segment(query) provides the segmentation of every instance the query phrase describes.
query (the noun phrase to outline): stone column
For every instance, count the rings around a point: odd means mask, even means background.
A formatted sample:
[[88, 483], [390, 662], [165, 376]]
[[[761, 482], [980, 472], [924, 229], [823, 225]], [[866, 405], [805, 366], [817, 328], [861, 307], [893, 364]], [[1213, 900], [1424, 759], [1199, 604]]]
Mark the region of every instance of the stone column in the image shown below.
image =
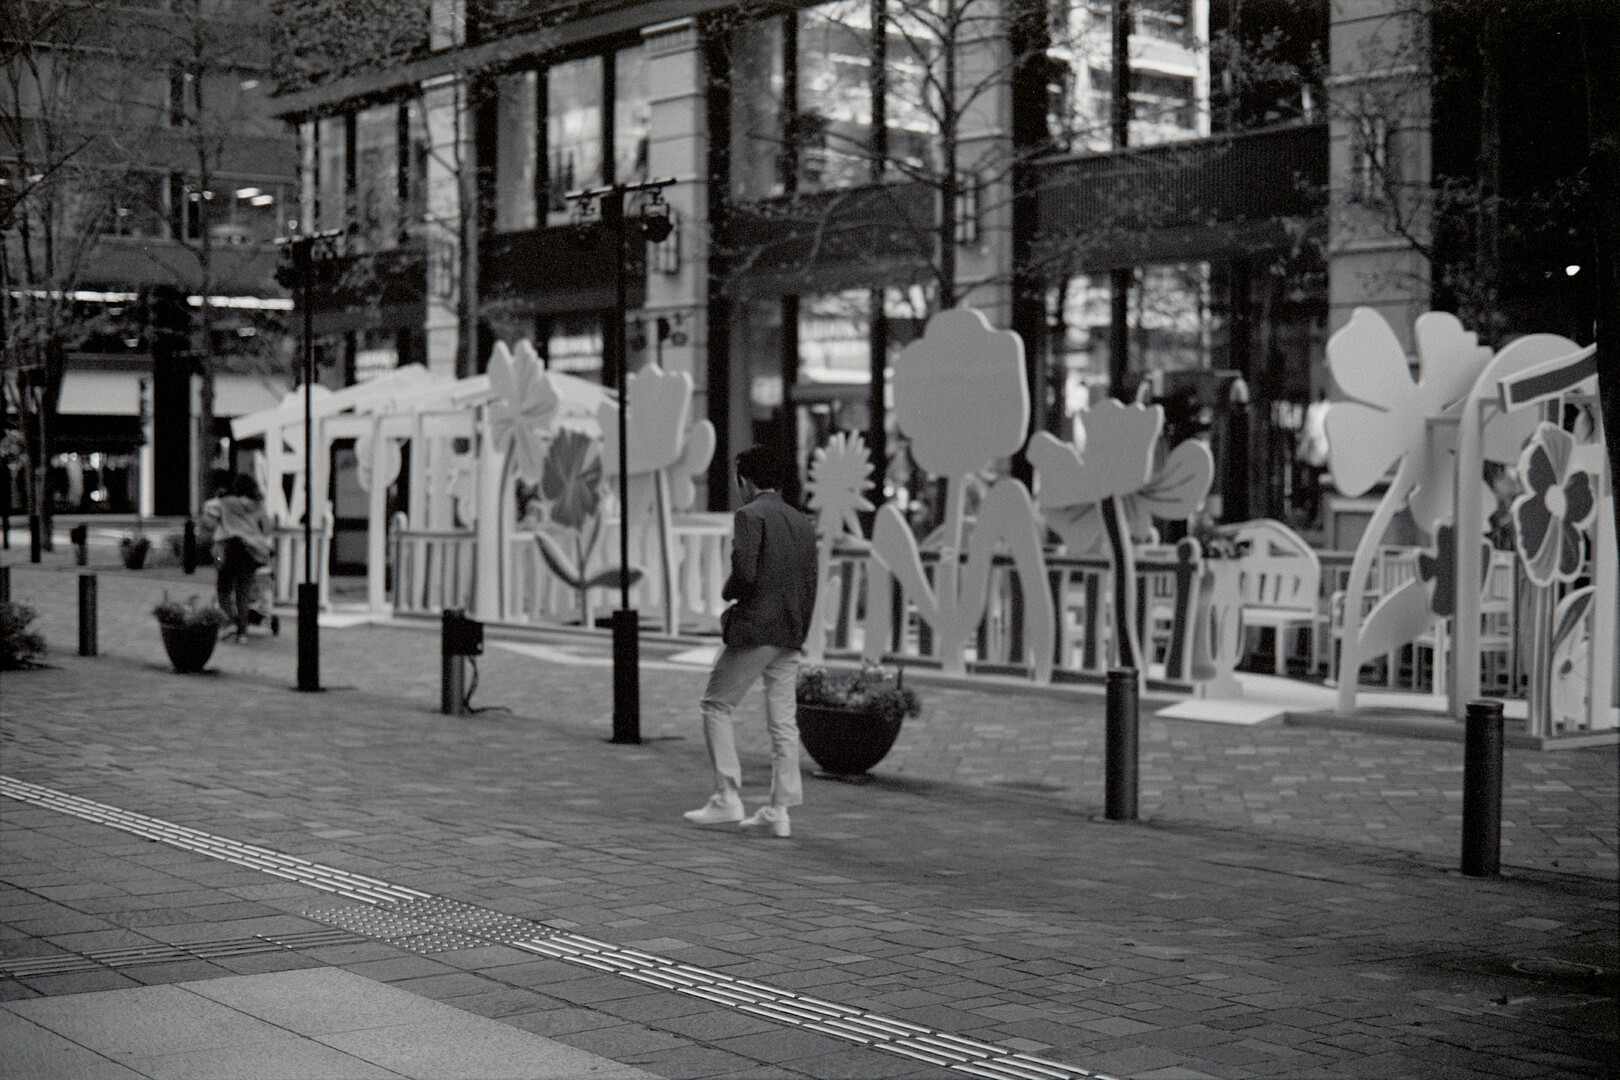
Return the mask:
[[[653, 179], [674, 178], [679, 182], [663, 191], [677, 224], [669, 239], [648, 249], [645, 314], [648, 320], [648, 357], [661, 353], [663, 369], [691, 374], [696, 390], [690, 415], [695, 420], [708, 416], [706, 295], [708, 270], [707, 185], [708, 143], [703, 58], [695, 19], [685, 18], [644, 28], [642, 36], [647, 50], [651, 116], [648, 176]], [[671, 334], [657, 347], [657, 318], [666, 319]], [[706, 506], [706, 496], [700, 492], [695, 506]], [[726, 393], [729, 388], [714, 388], [713, 392]]]

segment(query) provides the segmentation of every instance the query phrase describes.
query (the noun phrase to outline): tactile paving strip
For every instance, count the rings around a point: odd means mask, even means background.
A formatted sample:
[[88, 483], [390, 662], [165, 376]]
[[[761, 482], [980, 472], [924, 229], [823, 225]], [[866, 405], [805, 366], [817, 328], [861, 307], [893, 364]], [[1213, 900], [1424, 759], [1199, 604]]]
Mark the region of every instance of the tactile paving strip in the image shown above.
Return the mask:
[[429, 894], [206, 833], [0, 775], [0, 794], [27, 803], [51, 809], [183, 849], [254, 869], [354, 899], [374, 903], [428, 898]]
[[304, 913], [309, 917], [420, 952], [499, 944], [694, 997], [788, 1025], [991, 1080], [1112, 1080], [1101, 1074], [833, 1003], [548, 927], [544, 925], [225, 839], [0, 775], [0, 795], [83, 818], [209, 856], [295, 880], [372, 905], [369, 910], [349, 907]]
[[113, 950], [39, 957], [0, 959], [0, 977], [27, 978], [91, 970], [102, 967], [117, 968], [199, 959], [213, 959], [290, 950], [295, 951], [330, 946], [356, 944], [366, 940], [362, 936], [342, 930], [321, 929], [281, 935], [268, 935], [177, 944], [154, 943], [150, 945]]

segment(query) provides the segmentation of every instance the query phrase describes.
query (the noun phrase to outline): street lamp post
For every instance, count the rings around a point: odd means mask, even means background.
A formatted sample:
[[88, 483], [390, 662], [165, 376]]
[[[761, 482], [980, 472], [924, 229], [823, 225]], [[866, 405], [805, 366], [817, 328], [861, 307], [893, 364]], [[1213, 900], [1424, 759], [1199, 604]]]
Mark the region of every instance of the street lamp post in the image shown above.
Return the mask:
[[617, 415], [618, 471], [621, 607], [610, 616], [613, 641], [614, 701], [612, 744], [637, 744], [641, 743], [639, 707], [639, 613], [630, 605], [629, 538], [627, 354], [625, 339], [627, 299], [626, 268], [629, 232], [625, 212], [626, 196], [647, 193], [651, 200], [642, 206], [634, 231], [643, 242], [662, 242], [673, 226], [666, 212], [659, 213], [661, 188], [674, 183], [673, 179], [611, 184], [613, 185], [566, 193], [583, 214], [596, 202], [602, 222], [608, 227], [613, 247], [614, 321], [603, 341], [614, 372], [619, 405]]
[[304, 543], [303, 576], [297, 590], [297, 690], [307, 692], [320, 691], [318, 614], [319, 594], [313, 571], [313, 517], [315, 505], [313, 486], [313, 424], [312, 391], [315, 367], [314, 362], [312, 315], [314, 243], [342, 236], [342, 230], [328, 230], [277, 240], [290, 245], [299, 281], [303, 313], [302, 374], [304, 393]]

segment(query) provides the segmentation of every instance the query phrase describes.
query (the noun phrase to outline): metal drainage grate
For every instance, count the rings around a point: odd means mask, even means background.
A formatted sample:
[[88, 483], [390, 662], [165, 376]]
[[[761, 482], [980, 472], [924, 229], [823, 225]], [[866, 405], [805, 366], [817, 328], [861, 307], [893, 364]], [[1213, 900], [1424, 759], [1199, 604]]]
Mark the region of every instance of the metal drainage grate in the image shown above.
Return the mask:
[[0, 776], [0, 795], [95, 822], [139, 836], [354, 899], [372, 903], [428, 898], [429, 894], [217, 836], [106, 805], [5, 776]]
[[966, 1039], [744, 979], [739, 979], [636, 950], [617, 946], [499, 913], [215, 836], [0, 775], [0, 794], [332, 892], [372, 905], [370, 911], [347, 907], [306, 915], [415, 951], [435, 951], [432, 942], [452, 943], [450, 949], [497, 943], [702, 999], [785, 1024], [991, 1080], [1112, 1080], [1103, 1074]]
[[177, 944], [154, 943], [149, 945], [79, 954], [66, 954], [43, 957], [0, 959], [0, 976], [21, 979], [107, 968], [119, 968], [200, 959], [211, 959], [362, 943], [365, 938], [343, 930], [319, 929], [280, 935], [256, 935], [252, 937]]

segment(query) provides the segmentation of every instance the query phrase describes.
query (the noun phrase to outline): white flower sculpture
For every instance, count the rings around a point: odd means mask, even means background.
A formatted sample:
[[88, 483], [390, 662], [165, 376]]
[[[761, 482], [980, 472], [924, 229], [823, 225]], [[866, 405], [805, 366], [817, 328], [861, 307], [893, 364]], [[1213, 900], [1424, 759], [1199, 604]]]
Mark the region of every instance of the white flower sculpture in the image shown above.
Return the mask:
[[[1331, 473], [1340, 492], [1353, 497], [1364, 494], [1393, 467], [1396, 472], [1359, 541], [1347, 582], [1338, 711], [1352, 711], [1362, 657], [1383, 653], [1416, 637], [1432, 620], [1427, 585], [1418, 577], [1383, 598], [1363, 622], [1362, 609], [1373, 558], [1397, 510], [1407, 507], [1420, 527], [1431, 534], [1454, 515], [1456, 493], [1455, 438], [1430, 433], [1429, 419], [1441, 417], [1468, 393], [1493, 354], [1452, 315], [1430, 311], [1413, 324], [1419, 359], [1419, 379], [1412, 379], [1406, 355], [1388, 322], [1370, 308], [1357, 308], [1349, 322], [1329, 339], [1327, 350], [1330, 371], [1347, 400], [1331, 403], [1325, 417]], [[1473, 537], [1459, 535], [1458, 542], [1473, 542]]]
[[[908, 438], [917, 464], [946, 481], [944, 540], [934, 581], [930, 585], [923, 572], [915, 539], [900, 512], [887, 502], [876, 514], [872, 540], [874, 556], [903, 583], [920, 616], [938, 631], [940, 661], [948, 673], [965, 671], [964, 647], [985, 610], [991, 561], [998, 546], [1005, 544], [1025, 585], [1026, 638], [1038, 682], [1050, 679], [1055, 621], [1049, 589], [1032, 584], [1044, 581], [1045, 567], [1038, 521], [1028, 489], [1008, 476], [993, 484], [980, 506], [966, 565], [961, 564], [966, 488], [971, 474], [1017, 451], [1026, 438], [1030, 409], [1021, 340], [1015, 333], [994, 330], [981, 312], [961, 307], [933, 316], [922, 337], [905, 348], [894, 364], [895, 418]], [[869, 597], [868, 615], [887, 616]], [[868, 630], [867, 650], [878, 649], [877, 635]]]
[[507, 455], [518, 476], [528, 484], [537, 483], [542, 475], [546, 445], [558, 412], [559, 398], [531, 345], [525, 339], [512, 351], [502, 342], [496, 342], [488, 368], [492, 396], [487, 407], [491, 437], [497, 450]]
[[827, 625], [832, 594], [829, 581], [833, 551], [839, 540], [849, 535], [864, 541], [858, 513], [876, 509], [865, 495], [873, 468], [863, 436], [839, 431], [813, 453], [807, 481], [808, 505], [816, 512], [818, 571], [818, 590], [811, 632], [804, 649], [813, 663], [824, 655], [825, 639], [823, 629]]
[[1076, 415], [1076, 440], [1067, 444], [1042, 431], [1030, 440], [1028, 455], [1039, 474], [1039, 502], [1048, 526], [1061, 537], [1070, 555], [1088, 554], [1106, 536], [1114, 570], [1116, 629], [1114, 639], [1120, 665], [1145, 671], [1135, 613], [1136, 598], [1133, 539], [1152, 534], [1151, 518], [1189, 518], [1202, 506], [1213, 480], [1213, 460], [1207, 447], [1197, 440], [1185, 440], [1154, 470], [1153, 461], [1164, 418], [1162, 405], [1126, 404], [1109, 398]]

